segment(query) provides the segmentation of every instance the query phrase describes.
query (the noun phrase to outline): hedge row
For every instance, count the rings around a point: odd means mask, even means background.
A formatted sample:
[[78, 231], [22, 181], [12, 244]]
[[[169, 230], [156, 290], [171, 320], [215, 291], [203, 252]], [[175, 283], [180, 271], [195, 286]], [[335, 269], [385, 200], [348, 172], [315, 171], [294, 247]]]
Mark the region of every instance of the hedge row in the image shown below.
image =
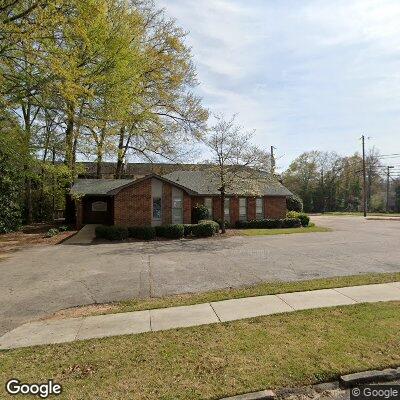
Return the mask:
[[267, 229], [290, 228], [294, 228], [301, 227], [301, 223], [300, 219], [296, 218], [286, 218], [282, 219], [265, 219], [261, 220], [241, 221], [236, 222], [236, 228], [241, 229], [247, 229], [251, 228], [262, 229], [266, 228]]
[[178, 239], [184, 237], [184, 225], [182, 224], [175, 224], [177, 225], [173, 225], [157, 226], [155, 228], [156, 236], [161, 237], [172, 239]]
[[103, 225], [102, 226], [98, 226], [95, 230], [96, 238], [103, 238], [109, 240], [125, 240], [129, 235], [128, 229], [124, 227], [116, 226], [107, 226]]
[[144, 240], [150, 240], [156, 237], [162, 237], [172, 239], [177, 239], [182, 238], [185, 236], [206, 237], [213, 236], [214, 234], [219, 232], [219, 226], [215, 221], [203, 220], [196, 224], [184, 224], [167, 225], [152, 227], [148, 226], [142, 227], [128, 227], [128, 228], [117, 226], [98, 226], [95, 231], [96, 235], [96, 238], [100, 238], [110, 240], [124, 240], [129, 237]]
[[144, 226], [146, 227], [129, 227], [128, 230], [129, 237], [144, 240], [150, 240], [155, 238], [156, 236], [156, 231], [154, 227], [148, 226]]

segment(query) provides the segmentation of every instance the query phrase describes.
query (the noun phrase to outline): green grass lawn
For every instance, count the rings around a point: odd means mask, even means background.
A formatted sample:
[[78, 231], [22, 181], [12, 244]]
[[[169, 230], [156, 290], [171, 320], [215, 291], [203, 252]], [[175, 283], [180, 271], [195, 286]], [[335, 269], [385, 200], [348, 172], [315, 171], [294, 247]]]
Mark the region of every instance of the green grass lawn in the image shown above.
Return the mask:
[[68, 312], [74, 313], [76, 310], [78, 314], [72, 316], [92, 315], [122, 312], [127, 312], [167, 307], [188, 305], [239, 298], [264, 295], [301, 291], [333, 288], [338, 287], [362, 285], [400, 281], [400, 272], [398, 273], [368, 274], [318, 279], [304, 281], [284, 282], [267, 282], [252, 286], [237, 288], [216, 290], [202, 293], [184, 294], [155, 298], [139, 299], [135, 298], [128, 300], [107, 304], [107, 307], [97, 306], [87, 308], [83, 307], [72, 308], [63, 315], [66, 317], [70, 316]]
[[[325, 213], [321, 215], [338, 216], [363, 216], [363, 213], [361, 212], [325, 212]], [[388, 217], [392, 216], [393, 217], [400, 216], [400, 213], [367, 213], [367, 216], [379, 216]]]
[[331, 229], [324, 227], [312, 226], [307, 227], [294, 228], [272, 229], [248, 229], [238, 230], [239, 234], [243, 236], [257, 236], [274, 235], [291, 234], [300, 233], [323, 232], [327, 232], [331, 231]]
[[310, 310], [255, 318], [227, 323], [126, 336], [98, 339], [72, 343], [28, 348], [0, 352], [0, 399], [11, 398], [4, 393], [4, 383], [13, 376], [24, 382], [43, 382], [50, 378], [63, 386], [63, 394], [56, 398], [73, 400], [82, 399], [184, 400], [201, 399], [214, 399], [246, 392], [278, 387], [310, 384], [335, 379], [338, 375], [369, 369], [381, 369], [400, 365], [400, 302], [365, 304], [342, 307]]

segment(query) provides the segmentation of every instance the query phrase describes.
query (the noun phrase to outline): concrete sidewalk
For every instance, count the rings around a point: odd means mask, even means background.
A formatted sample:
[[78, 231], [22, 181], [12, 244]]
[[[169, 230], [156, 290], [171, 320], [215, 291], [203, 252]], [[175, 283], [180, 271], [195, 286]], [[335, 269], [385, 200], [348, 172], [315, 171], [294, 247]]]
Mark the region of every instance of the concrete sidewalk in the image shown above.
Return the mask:
[[86, 339], [139, 333], [223, 322], [279, 313], [316, 308], [337, 306], [368, 302], [393, 301], [400, 301], [400, 282], [348, 287], [252, 297], [200, 304], [142, 311], [75, 318], [53, 321], [37, 321], [25, 324], [7, 333], [0, 338], [0, 349], [7, 349], [37, 345], [60, 343]]
[[95, 228], [100, 225], [95, 224], [87, 224], [80, 230], [74, 235], [70, 238], [66, 240], [61, 244], [65, 245], [84, 245], [91, 244], [95, 237]]

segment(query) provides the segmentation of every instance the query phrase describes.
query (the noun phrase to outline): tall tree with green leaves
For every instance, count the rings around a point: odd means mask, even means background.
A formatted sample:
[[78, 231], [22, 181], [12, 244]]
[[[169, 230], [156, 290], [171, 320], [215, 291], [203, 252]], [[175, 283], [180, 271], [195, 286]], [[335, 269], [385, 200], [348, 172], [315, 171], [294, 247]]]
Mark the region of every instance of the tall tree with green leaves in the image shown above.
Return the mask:
[[176, 162], [188, 149], [195, 140], [199, 140], [205, 132], [208, 113], [202, 106], [199, 98], [192, 92], [197, 83], [195, 70], [190, 49], [185, 43], [186, 32], [176, 26], [176, 22], [166, 17], [164, 11], [156, 8], [153, 1], [131, 1], [132, 6], [142, 15], [140, 45], [143, 61], [138, 75], [139, 79], [134, 99], [126, 119], [120, 127], [118, 137], [118, 155], [116, 173], [116, 177], [121, 177], [124, 161], [129, 154], [141, 157], [151, 161], [160, 157]]
[[23, 156], [25, 156], [21, 151], [21, 142], [22, 136], [17, 121], [9, 113], [2, 111], [0, 114], [0, 202], [0, 233], [5, 233], [17, 229], [22, 221], [21, 195], [23, 188], [24, 164]]
[[[56, 180], [64, 183], [66, 190], [77, 174], [75, 163], [77, 157], [96, 158], [100, 178], [102, 161], [107, 157], [118, 159], [116, 175], [120, 177], [124, 159], [130, 155], [156, 159], [162, 157], [175, 160], [193, 147], [193, 139], [200, 139], [205, 129], [208, 114], [191, 90], [197, 83], [189, 47], [185, 43], [185, 33], [149, 0], [52, 0], [21, 0], [6, 2], [0, 5], [0, 106], [15, 117], [19, 128], [19, 144], [24, 164], [25, 198], [26, 221], [51, 215], [42, 208], [36, 209], [34, 203], [47, 204], [50, 195], [53, 211], [58, 202], [54, 197], [61, 196]], [[3, 134], [6, 130], [0, 120], [0, 130]], [[66, 170], [70, 179], [64, 179]], [[59, 167], [62, 160], [66, 168]]]

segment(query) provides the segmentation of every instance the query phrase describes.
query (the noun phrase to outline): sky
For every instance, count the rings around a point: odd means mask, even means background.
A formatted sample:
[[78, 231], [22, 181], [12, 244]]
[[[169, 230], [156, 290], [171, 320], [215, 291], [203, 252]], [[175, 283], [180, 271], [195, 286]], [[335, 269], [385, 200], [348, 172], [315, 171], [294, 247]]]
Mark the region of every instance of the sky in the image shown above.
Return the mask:
[[335, 151], [346, 156], [360, 150], [361, 144], [359, 139], [362, 133], [369, 138], [366, 148], [374, 146], [383, 154], [400, 153], [400, 0], [303, 0], [156, 0], [158, 5], [165, 8], [168, 16], [175, 18], [178, 25], [188, 32], [187, 42], [192, 48], [193, 57], [197, 70], [199, 85], [194, 91], [203, 98], [203, 105], [214, 113], [223, 113], [229, 116], [236, 113], [238, 122], [248, 130], [255, 130], [254, 142], [258, 145], [269, 149], [271, 145], [275, 146], [278, 166], [282, 171], [300, 153], [311, 150]]

